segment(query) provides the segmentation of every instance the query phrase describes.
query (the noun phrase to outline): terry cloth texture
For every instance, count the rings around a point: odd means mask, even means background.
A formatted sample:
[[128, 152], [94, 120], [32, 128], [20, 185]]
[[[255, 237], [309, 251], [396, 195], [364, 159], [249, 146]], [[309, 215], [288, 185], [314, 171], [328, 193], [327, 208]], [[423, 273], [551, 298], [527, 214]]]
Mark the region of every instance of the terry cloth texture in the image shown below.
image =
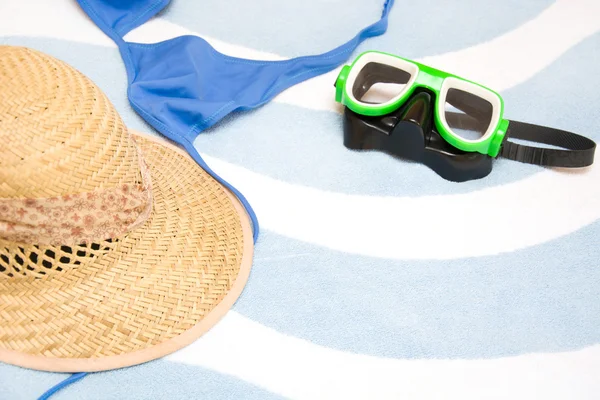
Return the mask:
[[[600, 164], [583, 171], [556, 171], [499, 159], [487, 179], [459, 184], [445, 181], [424, 166], [376, 153], [348, 151], [342, 144], [342, 118], [334, 99], [335, 71], [291, 88], [259, 110], [236, 113], [199, 136], [194, 143], [210, 166], [249, 198], [262, 226], [247, 287], [230, 312], [205, 336], [171, 356], [136, 367], [90, 375], [54, 395], [52, 399], [244, 398], [343, 399], [453, 398], [460, 399], [595, 399], [600, 391]], [[497, 90], [504, 97], [506, 118], [570, 130], [600, 141], [600, 74], [600, 3], [595, 0], [541, 0], [521, 2], [463, 0], [459, 2], [396, 0], [387, 34], [364, 43], [354, 55], [369, 49], [390, 52], [444, 69]], [[321, 52], [339, 44], [379, 16], [381, 0], [288, 1], [246, 0], [188, 2], [175, 0], [154, 22], [130, 33], [128, 40], [151, 43], [185, 33], [199, 34], [227, 54], [260, 59], [290, 57]], [[90, 77], [109, 97], [130, 128], [155, 134], [131, 109], [125, 95], [127, 77], [117, 48], [72, 1], [24, 0], [0, 8], [0, 42], [37, 48], [68, 62]], [[0, 399], [33, 399], [67, 376], [0, 365]]]

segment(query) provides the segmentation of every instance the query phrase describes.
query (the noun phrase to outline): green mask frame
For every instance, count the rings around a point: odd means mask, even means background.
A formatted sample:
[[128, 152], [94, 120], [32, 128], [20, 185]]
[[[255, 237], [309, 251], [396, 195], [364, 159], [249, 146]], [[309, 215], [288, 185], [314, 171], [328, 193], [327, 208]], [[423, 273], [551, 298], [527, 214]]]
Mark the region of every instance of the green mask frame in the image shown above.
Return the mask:
[[[352, 64], [343, 67], [335, 82], [335, 99], [353, 113], [354, 127], [358, 119], [362, 120], [361, 137], [360, 141], [352, 137], [352, 129], [348, 129], [348, 138], [355, 144], [366, 140], [371, 143], [377, 142], [384, 152], [398, 153], [397, 146], [400, 141], [394, 139], [396, 151], [385, 148], [388, 140], [368, 128], [377, 125], [386, 126], [388, 120], [417, 95], [425, 90], [434, 97], [431, 115], [431, 132], [423, 132], [426, 147], [431, 133], [439, 136], [458, 152], [477, 153], [492, 158], [500, 156], [517, 161], [543, 166], [573, 168], [585, 167], [593, 164], [596, 145], [591, 139], [574, 133], [547, 127], [504, 119], [504, 101], [497, 92], [480, 84], [441, 70], [399, 56], [377, 51], [368, 51], [359, 55]], [[511, 142], [510, 137], [560, 147], [566, 150], [531, 146]], [[385, 135], [401, 134], [391, 126]], [[380, 85], [386, 86], [383, 91], [378, 90]], [[445, 151], [450, 156], [452, 152]], [[371, 96], [373, 90], [375, 97]]]
[[[509, 121], [503, 118], [504, 104], [502, 97], [493, 90], [458, 76], [398, 56], [376, 51], [369, 51], [358, 56], [352, 64], [343, 68], [336, 81], [336, 100], [358, 114], [369, 116], [381, 116], [394, 111], [408, 99], [417, 88], [427, 88], [436, 95], [435, 122], [438, 132], [448, 143], [461, 150], [469, 152], [478, 152], [493, 157], [497, 156], [509, 125]], [[485, 127], [476, 138], [469, 138], [456, 127], [460, 124], [451, 123], [450, 113], [444, 111], [447, 105], [471, 117], [473, 123]], [[391, 97], [383, 101], [373, 103], [362, 99], [372, 86], [379, 83], [399, 85]]]

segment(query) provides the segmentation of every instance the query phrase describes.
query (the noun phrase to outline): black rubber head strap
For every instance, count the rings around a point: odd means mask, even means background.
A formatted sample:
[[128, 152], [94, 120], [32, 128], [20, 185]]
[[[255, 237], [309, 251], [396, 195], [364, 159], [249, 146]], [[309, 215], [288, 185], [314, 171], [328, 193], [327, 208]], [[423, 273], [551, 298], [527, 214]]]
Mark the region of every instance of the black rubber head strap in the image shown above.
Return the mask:
[[[595, 142], [581, 135], [557, 129], [515, 121], [510, 121], [508, 131], [500, 153], [502, 157], [521, 162], [543, 166], [576, 168], [589, 166], [593, 163], [596, 146]], [[510, 141], [510, 137], [560, 147], [568, 150], [542, 148], [519, 144]]]

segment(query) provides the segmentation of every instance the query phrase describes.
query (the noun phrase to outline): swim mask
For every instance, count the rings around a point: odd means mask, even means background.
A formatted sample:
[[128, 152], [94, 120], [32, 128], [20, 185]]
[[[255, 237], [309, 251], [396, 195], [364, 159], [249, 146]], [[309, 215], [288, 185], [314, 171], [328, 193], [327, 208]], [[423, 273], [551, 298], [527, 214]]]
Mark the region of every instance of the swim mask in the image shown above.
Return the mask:
[[[460, 77], [395, 55], [374, 51], [368, 51], [358, 56], [352, 64], [343, 67], [335, 83], [337, 101], [346, 107], [344, 114], [344, 145], [352, 149], [375, 149], [423, 163], [448, 180], [463, 181], [485, 177], [492, 171], [492, 160], [500, 156], [511, 160], [543, 166], [575, 168], [592, 165], [596, 145], [592, 140], [571, 132], [505, 119], [503, 99], [498, 93], [484, 86]], [[532, 146], [513, 142], [511, 138], [555, 146], [563, 149]]]

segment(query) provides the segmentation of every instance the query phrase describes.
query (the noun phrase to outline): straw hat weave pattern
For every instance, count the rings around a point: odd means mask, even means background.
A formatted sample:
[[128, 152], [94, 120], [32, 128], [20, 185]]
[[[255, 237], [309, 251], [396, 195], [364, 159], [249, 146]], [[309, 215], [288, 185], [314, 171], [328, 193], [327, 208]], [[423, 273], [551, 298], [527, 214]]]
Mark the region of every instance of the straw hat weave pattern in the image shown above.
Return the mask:
[[[0, 222], [0, 361], [31, 368], [53, 371], [96, 371], [133, 365], [160, 357], [189, 344], [207, 330], [229, 309], [241, 292], [249, 274], [253, 249], [250, 223], [239, 202], [185, 153], [161, 140], [128, 131], [108, 99], [92, 81], [70, 66], [41, 52], [21, 47], [0, 46]], [[28, 234], [15, 235], [16, 228]]]

